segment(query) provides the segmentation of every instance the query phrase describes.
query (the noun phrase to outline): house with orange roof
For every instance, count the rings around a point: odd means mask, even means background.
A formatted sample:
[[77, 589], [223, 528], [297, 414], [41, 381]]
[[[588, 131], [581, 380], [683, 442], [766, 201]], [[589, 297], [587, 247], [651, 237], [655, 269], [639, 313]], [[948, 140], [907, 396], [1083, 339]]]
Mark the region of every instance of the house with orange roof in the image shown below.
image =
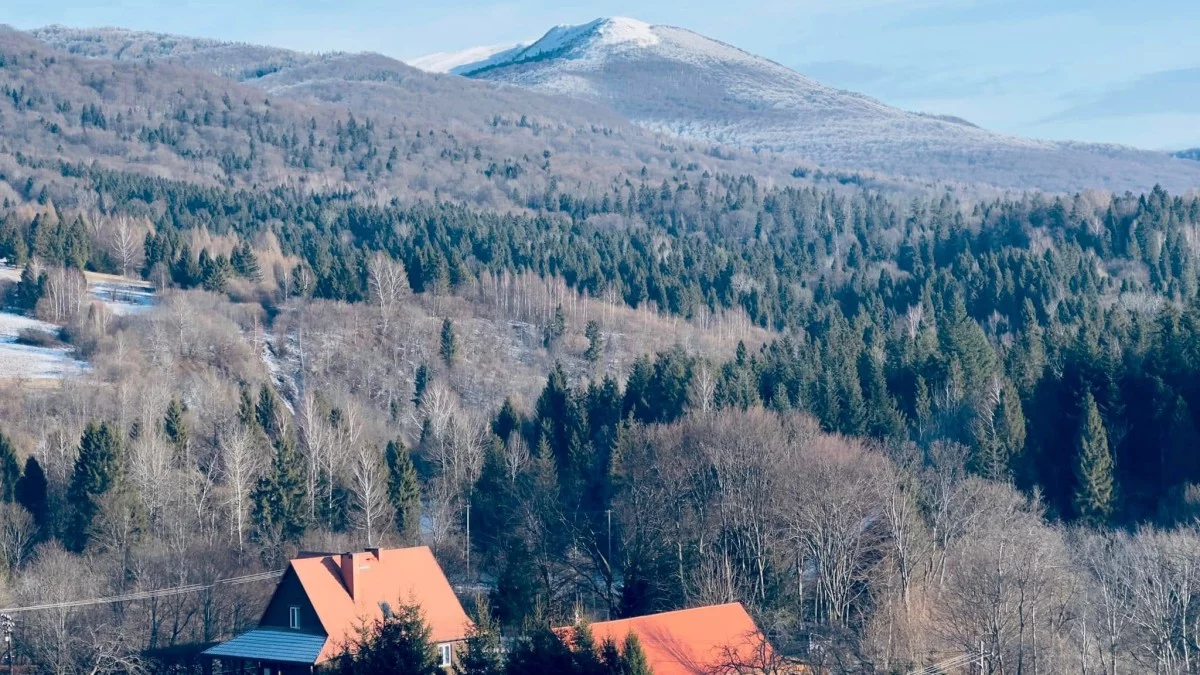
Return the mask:
[[[589, 626], [597, 645], [609, 640], [620, 646], [630, 634], [636, 634], [654, 675], [712, 675], [786, 671], [767, 640], [743, 606], [737, 602], [594, 623]], [[555, 630], [563, 639], [569, 639], [571, 628]]]
[[223, 672], [244, 672], [259, 675], [286, 675], [309, 672], [331, 662], [358, 639], [361, 629], [382, 619], [391, 608], [413, 603], [421, 608], [443, 667], [451, 667], [457, 648], [467, 637], [473, 625], [428, 546], [396, 549], [369, 548], [365, 552], [333, 554], [305, 554], [291, 560], [263, 614], [257, 627], [203, 652], [221, 663]]

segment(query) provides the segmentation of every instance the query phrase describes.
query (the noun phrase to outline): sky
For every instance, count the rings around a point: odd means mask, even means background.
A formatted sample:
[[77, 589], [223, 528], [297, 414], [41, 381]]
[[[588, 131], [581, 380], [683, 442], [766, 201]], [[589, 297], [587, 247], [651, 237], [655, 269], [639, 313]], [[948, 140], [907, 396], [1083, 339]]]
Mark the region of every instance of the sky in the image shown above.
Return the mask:
[[768, 58], [834, 86], [864, 93], [908, 110], [955, 115], [996, 131], [1037, 138], [1106, 142], [1169, 150], [1200, 146], [1200, 0], [645, 0], [580, 1], [576, 0], [297, 0], [290, 2], [259, 0], [47, 0], [39, 2], [2, 1], [0, 22], [26, 29], [57, 23], [77, 27], [111, 26], [257, 43], [307, 51], [374, 51], [402, 59], [482, 45], [507, 44], [536, 39], [553, 25], [583, 23], [599, 17], [620, 16], [686, 28]]

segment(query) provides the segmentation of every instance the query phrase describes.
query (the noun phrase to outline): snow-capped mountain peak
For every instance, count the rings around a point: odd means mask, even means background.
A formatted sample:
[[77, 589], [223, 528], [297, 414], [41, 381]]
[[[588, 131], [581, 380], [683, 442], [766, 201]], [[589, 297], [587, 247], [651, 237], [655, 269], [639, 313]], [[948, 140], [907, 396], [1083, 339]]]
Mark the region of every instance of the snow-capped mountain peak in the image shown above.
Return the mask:
[[1195, 175], [1195, 168], [1167, 155], [1125, 148], [1041, 141], [996, 134], [957, 119], [900, 110], [870, 97], [824, 85], [778, 63], [688, 30], [623, 18], [603, 18], [579, 26], [556, 26], [528, 46], [491, 54], [485, 59], [457, 64], [448, 71], [461, 75], [606, 104], [637, 124], [661, 132], [711, 142], [791, 153], [830, 168], [873, 171], [925, 178], [982, 182], [1006, 187], [1034, 185], [1053, 190], [1100, 184], [1117, 184], [1110, 177], [1137, 174], [1173, 182], [1176, 175]]

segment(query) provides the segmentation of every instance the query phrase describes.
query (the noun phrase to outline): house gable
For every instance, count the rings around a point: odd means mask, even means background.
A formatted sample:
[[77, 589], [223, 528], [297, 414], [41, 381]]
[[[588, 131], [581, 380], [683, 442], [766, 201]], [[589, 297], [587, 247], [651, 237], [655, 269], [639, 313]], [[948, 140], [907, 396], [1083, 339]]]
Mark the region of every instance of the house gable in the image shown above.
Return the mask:
[[290, 566], [280, 581], [259, 622], [259, 626], [280, 629], [291, 629], [291, 607], [299, 607], [300, 632], [324, 635], [328, 634], [294, 569]]

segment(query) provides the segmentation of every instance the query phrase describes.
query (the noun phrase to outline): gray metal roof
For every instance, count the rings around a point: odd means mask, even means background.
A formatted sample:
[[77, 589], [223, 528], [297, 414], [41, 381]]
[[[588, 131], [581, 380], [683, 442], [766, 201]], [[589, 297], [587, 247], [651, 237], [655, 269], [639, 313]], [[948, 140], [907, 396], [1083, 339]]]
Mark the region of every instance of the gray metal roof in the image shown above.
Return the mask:
[[260, 628], [251, 630], [205, 651], [203, 655], [219, 658], [230, 658], [274, 662], [314, 664], [326, 641], [325, 636], [289, 630]]

